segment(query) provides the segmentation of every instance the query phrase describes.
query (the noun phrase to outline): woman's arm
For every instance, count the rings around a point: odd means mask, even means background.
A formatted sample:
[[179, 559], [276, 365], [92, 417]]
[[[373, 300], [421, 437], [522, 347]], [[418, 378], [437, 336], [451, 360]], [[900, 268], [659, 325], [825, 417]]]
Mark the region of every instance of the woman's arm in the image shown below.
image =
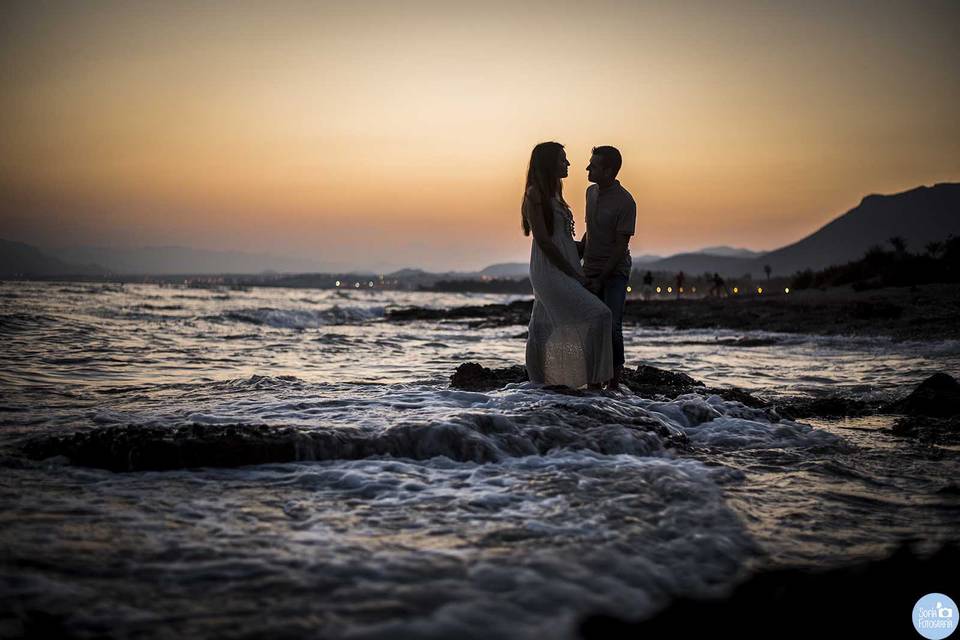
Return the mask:
[[528, 191], [527, 196], [524, 201], [525, 212], [531, 229], [534, 240], [552, 264], [564, 273], [582, 284], [586, 284], [586, 278], [578, 273], [574, 269], [564, 257], [557, 246], [553, 242], [547, 231], [539, 200], [536, 195]]

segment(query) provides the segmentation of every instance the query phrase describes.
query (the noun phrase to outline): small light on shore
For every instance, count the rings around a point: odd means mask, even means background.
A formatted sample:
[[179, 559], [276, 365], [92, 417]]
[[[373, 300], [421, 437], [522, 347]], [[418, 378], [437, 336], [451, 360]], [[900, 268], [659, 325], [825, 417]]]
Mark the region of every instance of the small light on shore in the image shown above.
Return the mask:
[[739, 292], [739, 288], [734, 286], [733, 291], [734, 294], [738, 294]]
[[692, 287], [691, 290], [692, 293], [696, 293], [696, 287]]
[[372, 288], [374, 285], [373, 281], [369, 281], [368, 283], [368, 287]]
[[659, 287], [656, 287], [656, 292], [657, 294], [661, 293], [661, 287], [657, 286]]
[[627, 293], [631, 293], [632, 291], [632, 287], [628, 285], [626, 289]]
[[684, 288], [683, 287], [679, 287], [679, 290], [678, 288], [679, 293], [683, 293], [684, 292]]
[[672, 287], [668, 287], [667, 290], [668, 293], [672, 293]]
[[335, 283], [336, 288], [341, 286], [341, 281], [337, 280]]
[[360, 283], [359, 282], [355, 282], [355, 288], [359, 288], [360, 287]]
[[784, 289], [784, 293], [787, 294], [791, 293], [790, 292], [790, 290], [788, 287]]
[[760, 294], [764, 293], [763, 292], [762, 286], [757, 288], [757, 293]]

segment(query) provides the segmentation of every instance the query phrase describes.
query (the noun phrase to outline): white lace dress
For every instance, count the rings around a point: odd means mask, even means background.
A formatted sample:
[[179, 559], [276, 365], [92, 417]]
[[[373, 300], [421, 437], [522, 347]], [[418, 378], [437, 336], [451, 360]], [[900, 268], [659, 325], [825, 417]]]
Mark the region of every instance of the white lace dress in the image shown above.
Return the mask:
[[[535, 240], [531, 243], [530, 276], [535, 298], [529, 328], [526, 350], [526, 366], [531, 382], [577, 388], [586, 384], [605, 382], [613, 377], [612, 330], [612, 315], [604, 302], [578, 282], [558, 269], [543, 252]], [[554, 228], [552, 239], [562, 255], [579, 274], [582, 270], [573, 235], [573, 213], [557, 198], [553, 199]]]

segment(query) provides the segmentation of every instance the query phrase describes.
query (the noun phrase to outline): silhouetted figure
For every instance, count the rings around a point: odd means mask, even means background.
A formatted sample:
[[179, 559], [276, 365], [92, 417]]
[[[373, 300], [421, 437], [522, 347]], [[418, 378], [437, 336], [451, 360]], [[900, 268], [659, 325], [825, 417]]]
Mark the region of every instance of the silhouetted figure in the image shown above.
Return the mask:
[[685, 275], [681, 270], [676, 276], [676, 296], [678, 300], [681, 295], [685, 280]]
[[593, 147], [590, 163], [587, 167], [589, 186], [586, 193], [586, 232], [583, 239], [583, 271], [591, 279], [587, 286], [601, 298], [612, 313], [612, 332], [614, 375], [607, 389], [617, 389], [625, 360], [622, 330], [622, 319], [632, 262], [628, 247], [630, 237], [635, 233], [636, 219], [636, 205], [634, 199], [616, 178], [622, 164], [621, 154], [616, 148], [609, 146]]
[[651, 271], [647, 271], [643, 278], [643, 291], [642, 291], [644, 300], [648, 300], [652, 297], [653, 287], [652, 289], [653, 281], [653, 277]]
[[721, 291], [726, 296], [730, 296], [730, 293], [723, 278], [716, 272], [713, 274], [713, 285], [711, 289], [711, 294], [719, 298], [721, 297]]
[[533, 236], [529, 271], [534, 298], [528, 329], [525, 363], [530, 380], [537, 383], [575, 388], [585, 385], [599, 386], [615, 377], [612, 341], [612, 315], [608, 306], [586, 287], [591, 283], [581, 267], [574, 235], [574, 217], [562, 194], [562, 179], [567, 177], [569, 164], [562, 146], [554, 141], [537, 144], [532, 151], [521, 210], [523, 234]]

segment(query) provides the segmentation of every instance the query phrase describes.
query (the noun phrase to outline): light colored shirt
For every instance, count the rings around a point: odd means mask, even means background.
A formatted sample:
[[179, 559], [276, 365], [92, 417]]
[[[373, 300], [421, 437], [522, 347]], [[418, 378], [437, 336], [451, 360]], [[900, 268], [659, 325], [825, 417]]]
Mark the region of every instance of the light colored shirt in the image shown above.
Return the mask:
[[[609, 188], [601, 189], [595, 184], [589, 186], [586, 193], [586, 244], [584, 248], [583, 263], [584, 274], [588, 277], [595, 277], [600, 275], [613, 252], [617, 236], [622, 235], [635, 235], [636, 217], [636, 205], [632, 195], [616, 180]], [[627, 248], [613, 273], [629, 277], [633, 261]]]

